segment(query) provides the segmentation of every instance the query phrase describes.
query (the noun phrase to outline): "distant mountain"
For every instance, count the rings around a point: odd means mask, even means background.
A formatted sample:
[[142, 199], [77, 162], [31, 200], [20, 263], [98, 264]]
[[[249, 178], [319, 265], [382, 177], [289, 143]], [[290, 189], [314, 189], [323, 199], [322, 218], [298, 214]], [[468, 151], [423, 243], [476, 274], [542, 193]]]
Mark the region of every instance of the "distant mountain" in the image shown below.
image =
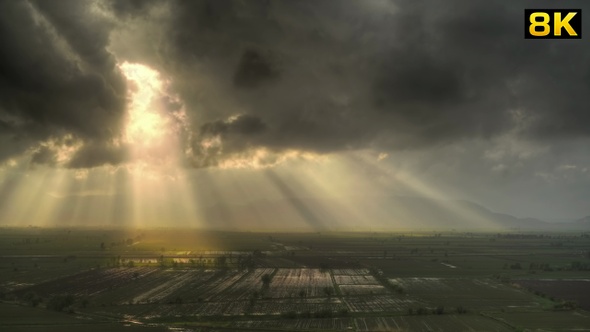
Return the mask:
[[590, 230], [590, 216], [586, 216], [586, 217], [580, 219], [573, 222], [572, 223], [581, 229]]
[[205, 223], [222, 229], [313, 230], [392, 230], [396, 229], [429, 230], [496, 230], [549, 231], [590, 230], [590, 217], [573, 222], [552, 223], [532, 218], [518, 218], [511, 215], [495, 212], [478, 204], [468, 201], [437, 200], [428, 198], [390, 195], [382, 196], [350, 198], [345, 204], [341, 200], [317, 198], [299, 198], [295, 197], [271, 200], [261, 200], [239, 205], [233, 204], [216, 204], [200, 211]]

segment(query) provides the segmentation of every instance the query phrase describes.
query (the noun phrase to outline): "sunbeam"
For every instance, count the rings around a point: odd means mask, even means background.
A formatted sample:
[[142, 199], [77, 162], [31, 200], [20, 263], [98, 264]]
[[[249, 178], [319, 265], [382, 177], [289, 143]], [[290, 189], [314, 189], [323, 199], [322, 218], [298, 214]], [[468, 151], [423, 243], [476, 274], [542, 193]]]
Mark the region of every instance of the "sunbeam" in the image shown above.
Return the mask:
[[366, 155], [360, 155], [361, 160], [372, 168], [373, 173], [380, 174], [386, 174], [392, 177], [398, 183], [409, 189], [412, 194], [431, 199], [433, 203], [471, 222], [471, 225], [466, 225], [466, 227], [493, 229], [499, 228], [492, 221], [468, 209], [455, 199], [449, 199], [449, 195], [438, 190], [432, 186], [430, 186], [425, 183], [406, 171], [396, 171], [395, 169], [387, 168], [375, 158], [370, 158]]

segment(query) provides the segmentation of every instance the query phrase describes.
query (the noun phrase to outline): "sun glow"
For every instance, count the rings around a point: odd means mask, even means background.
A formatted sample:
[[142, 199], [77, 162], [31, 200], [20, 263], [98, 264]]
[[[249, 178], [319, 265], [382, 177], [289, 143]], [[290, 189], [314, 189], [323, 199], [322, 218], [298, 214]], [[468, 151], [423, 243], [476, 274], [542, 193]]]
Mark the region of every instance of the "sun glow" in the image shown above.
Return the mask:
[[164, 84], [158, 72], [144, 65], [136, 64], [126, 62], [119, 66], [122, 71], [132, 85], [128, 114], [127, 123], [123, 138], [125, 142], [131, 144], [135, 150], [137, 158], [139, 152], [143, 153], [150, 152], [148, 150], [156, 148], [164, 143], [169, 143], [171, 132], [169, 117], [165, 116], [157, 100], [163, 93]]

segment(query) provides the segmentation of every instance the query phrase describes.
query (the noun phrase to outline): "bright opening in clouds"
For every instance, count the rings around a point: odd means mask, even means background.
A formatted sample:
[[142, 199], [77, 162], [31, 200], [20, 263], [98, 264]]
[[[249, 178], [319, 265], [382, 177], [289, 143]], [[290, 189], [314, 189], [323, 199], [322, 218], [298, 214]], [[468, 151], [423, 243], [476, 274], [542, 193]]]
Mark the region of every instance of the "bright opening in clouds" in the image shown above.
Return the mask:
[[162, 103], [163, 99], [172, 97], [166, 94], [166, 84], [157, 71], [143, 65], [125, 62], [119, 66], [129, 83], [127, 112], [125, 125], [120, 143], [128, 145], [129, 163], [146, 163], [152, 166], [163, 164], [172, 164], [177, 167], [181, 167], [179, 159], [183, 149], [181, 136], [186, 125], [186, 113], [183, 107], [173, 111], [166, 109]]
[[162, 140], [166, 130], [167, 121], [160, 113], [155, 100], [161, 92], [162, 87], [162, 83], [157, 72], [145, 66], [127, 63], [123, 63], [120, 67], [126, 77], [133, 85], [133, 90], [130, 97], [131, 100], [128, 106], [128, 119], [125, 130], [125, 135], [124, 140], [134, 145], [152, 146]]

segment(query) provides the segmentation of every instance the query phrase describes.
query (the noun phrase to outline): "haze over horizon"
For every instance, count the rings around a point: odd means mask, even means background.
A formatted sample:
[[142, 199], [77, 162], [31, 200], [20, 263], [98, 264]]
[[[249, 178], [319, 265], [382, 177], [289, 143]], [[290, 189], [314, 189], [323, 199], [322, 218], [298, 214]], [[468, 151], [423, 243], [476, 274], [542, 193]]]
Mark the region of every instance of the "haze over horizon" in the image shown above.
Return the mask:
[[[522, 33], [524, 8], [579, 8], [589, 12], [590, 3], [581, 1], [413, 1], [407, 0], [251, 2], [235, 1], [20, 1], [0, 0], [0, 225], [25, 226], [183, 226], [257, 229], [275, 214], [277, 228], [308, 227], [312, 229], [394, 226], [405, 227], [430, 214], [432, 225], [450, 226], [455, 215], [482, 227], [495, 223], [476, 206], [456, 202], [466, 200], [496, 212], [545, 220], [575, 220], [590, 216], [590, 44], [583, 40], [525, 40]], [[417, 213], [425, 206], [398, 203], [406, 196], [428, 199], [428, 213]], [[586, 23], [583, 35], [590, 36]]]

